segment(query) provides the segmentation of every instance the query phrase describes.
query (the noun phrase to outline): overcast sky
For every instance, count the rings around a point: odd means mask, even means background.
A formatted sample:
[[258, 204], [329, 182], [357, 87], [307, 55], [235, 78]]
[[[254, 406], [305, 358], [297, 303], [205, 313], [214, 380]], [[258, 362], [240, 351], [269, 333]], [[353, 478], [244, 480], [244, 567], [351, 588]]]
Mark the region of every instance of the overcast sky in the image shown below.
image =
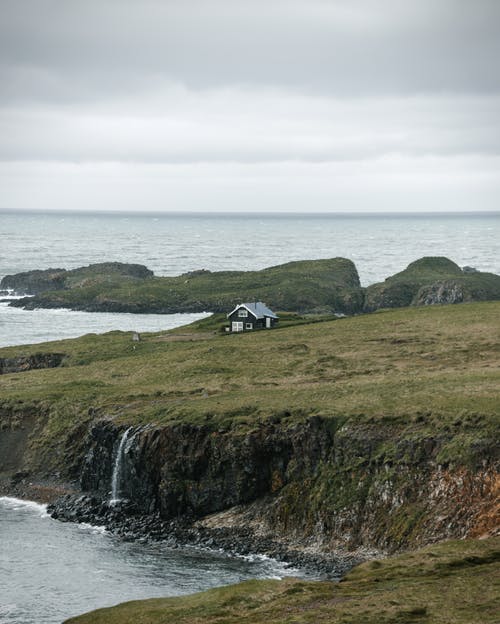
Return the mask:
[[0, 0], [0, 208], [29, 209], [280, 211], [403, 211], [500, 210], [500, 0]]

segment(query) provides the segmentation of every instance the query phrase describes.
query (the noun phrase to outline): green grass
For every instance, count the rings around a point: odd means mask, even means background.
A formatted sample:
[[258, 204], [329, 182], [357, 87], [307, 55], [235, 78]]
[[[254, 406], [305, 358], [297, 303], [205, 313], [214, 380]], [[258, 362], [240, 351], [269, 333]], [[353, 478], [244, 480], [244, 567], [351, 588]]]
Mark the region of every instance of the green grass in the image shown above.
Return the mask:
[[130, 602], [67, 620], [67, 624], [157, 624], [171, 622], [178, 624], [281, 624], [285, 623], [304, 624], [415, 624], [495, 624], [500, 610], [500, 537], [485, 540], [454, 541], [434, 545], [412, 553], [365, 563], [353, 569], [342, 582], [306, 582], [294, 579], [279, 581], [251, 581], [184, 597], [155, 599]]
[[153, 410], [157, 422], [188, 418], [196, 420], [208, 412], [221, 416], [228, 410], [236, 411], [243, 405], [253, 405], [256, 413], [264, 417], [276, 410], [306, 408], [308, 412], [359, 417], [407, 419], [429, 412], [436, 418], [471, 414], [498, 415], [499, 345], [499, 302], [381, 312], [372, 315], [286, 327], [276, 330], [234, 335], [217, 335], [220, 319], [208, 319], [171, 332], [143, 335], [140, 343], [133, 343], [130, 332], [113, 332], [38, 345], [0, 349], [0, 358], [47, 352], [62, 352], [67, 356], [61, 368], [0, 376], [0, 389], [3, 401], [51, 401], [66, 400], [88, 404], [97, 400], [102, 407], [116, 408], [129, 422]]

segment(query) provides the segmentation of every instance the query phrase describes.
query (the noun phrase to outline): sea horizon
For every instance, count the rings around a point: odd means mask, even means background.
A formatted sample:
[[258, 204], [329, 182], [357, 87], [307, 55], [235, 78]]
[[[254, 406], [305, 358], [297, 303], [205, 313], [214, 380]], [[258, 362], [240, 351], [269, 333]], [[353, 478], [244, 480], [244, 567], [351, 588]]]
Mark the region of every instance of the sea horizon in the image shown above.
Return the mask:
[[426, 218], [431, 217], [461, 216], [474, 217], [500, 217], [500, 210], [447, 210], [437, 211], [433, 210], [409, 211], [361, 211], [357, 210], [315, 211], [258, 210], [252, 211], [174, 210], [130, 210], [90, 209], [86, 210], [78, 209], [0, 208], [0, 214], [13, 214], [18, 215], [27, 214], [91, 216], [129, 216], [146, 217], [150, 216], [181, 217], [221, 217], [225, 216], [246, 218], [257, 217], [299, 217], [304, 218], [329, 217], [390, 217], [413, 218], [421, 216]]

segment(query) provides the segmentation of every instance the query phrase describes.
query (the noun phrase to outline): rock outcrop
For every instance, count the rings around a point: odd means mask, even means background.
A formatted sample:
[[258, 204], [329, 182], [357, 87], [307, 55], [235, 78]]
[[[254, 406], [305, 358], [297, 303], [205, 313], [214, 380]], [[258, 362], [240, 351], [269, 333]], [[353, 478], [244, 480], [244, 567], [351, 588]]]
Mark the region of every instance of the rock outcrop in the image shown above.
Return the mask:
[[4, 374], [24, 372], [36, 369], [55, 368], [61, 365], [66, 354], [58, 353], [36, 353], [31, 355], [8, 358], [0, 358], [0, 375]]
[[33, 270], [12, 275], [8, 275], [3, 278], [0, 283], [0, 288], [14, 291], [19, 295], [35, 295], [50, 290], [58, 290], [64, 288], [64, 277], [67, 271], [61, 268], [51, 268], [44, 270]]
[[[267, 494], [276, 492], [299, 475], [313, 475], [321, 461], [326, 459], [331, 450], [332, 442], [327, 424], [320, 419], [314, 419], [287, 430], [271, 425], [247, 433], [221, 432], [206, 426], [179, 425], [170, 427], [140, 427], [130, 430], [125, 447], [120, 489], [123, 497], [131, 501], [144, 512], [158, 511], [165, 519], [186, 515], [199, 517], [234, 506], [251, 502]], [[97, 492], [109, 497], [112, 474], [122, 430], [117, 430], [111, 422], [104, 421], [93, 426], [89, 435], [89, 450], [84, 460], [80, 484], [84, 491]]]
[[449, 259], [442, 257], [426, 257], [412, 263], [403, 271], [388, 278], [383, 282], [371, 285], [365, 290], [364, 311], [369, 312], [379, 309], [384, 308], [441, 304], [450, 304], [474, 301], [498, 300], [500, 296], [500, 276], [494, 274], [481, 272], [469, 267], [462, 269]]
[[51, 268], [44, 270], [34, 270], [6, 276], [0, 281], [0, 288], [13, 291], [19, 295], [38, 295], [45, 292], [87, 287], [93, 284], [104, 281], [108, 282], [114, 278], [126, 278], [145, 279], [153, 276], [153, 272], [143, 265], [114, 262], [105, 262], [69, 270], [58, 268]]
[[470, 267], [461, 268], [449, 259], [442, 257], [427, 257], [413, 262], [403, 271], [367, 288], [361, 287], [357, 270], [353, 262], [344, 258], [292, 262], [256, 271], [226, 271], [212, 272], [205, 270], [192, 271], [176, 277], [153, 277], [153, 272], [141, 265], [114, 263], [102, 263], [68, 271], [61, 269], [48, 269], [44, 271], [32, 271], [4, 277], [0, 287], [31, 296], [11, 301], [11, 306], [32, 310], [39, 308], [64, 308], [94, 312], [159, 313], [227, 312], [243, 300], [252, 301], [261, 300], [275, 310], [291, 312], [351, 315], [383, 308], [493, 300], [500, 300], [500, 276], [475, 270]]

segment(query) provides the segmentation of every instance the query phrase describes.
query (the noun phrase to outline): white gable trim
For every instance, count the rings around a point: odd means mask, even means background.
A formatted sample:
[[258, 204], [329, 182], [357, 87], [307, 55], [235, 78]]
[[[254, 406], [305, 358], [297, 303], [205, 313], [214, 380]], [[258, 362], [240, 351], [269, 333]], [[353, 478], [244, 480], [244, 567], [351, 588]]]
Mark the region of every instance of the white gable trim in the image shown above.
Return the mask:
[[257, 319], [258, 319], [258, 317], [255, 312], [254, 312], [244, 304], [238, 304], [228, 315], [227, 313], [227, 318], [228, 318], [235, 312], [241, 308], [244, 308]]

